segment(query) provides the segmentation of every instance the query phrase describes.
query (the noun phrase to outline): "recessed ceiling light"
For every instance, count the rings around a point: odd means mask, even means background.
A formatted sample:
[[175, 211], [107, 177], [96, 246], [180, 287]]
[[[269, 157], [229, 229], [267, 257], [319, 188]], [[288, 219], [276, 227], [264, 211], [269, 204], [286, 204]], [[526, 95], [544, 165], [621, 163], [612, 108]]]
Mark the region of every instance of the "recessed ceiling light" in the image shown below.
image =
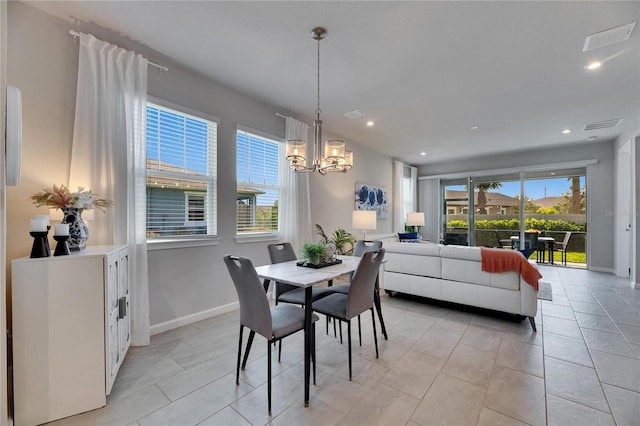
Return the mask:
[[564, 134], [568, 134], [571, 133], [571, 129], [566, 129], [562, 130], [563, 135]]
[[553, 176], [557, 174], [555, 172], [551, 172], [550, 175]]
[[373, 127], [375, 123], [374, 121], [370, 120], [366, 122], [366, 125], [369, 127]]
[[597, 136], [591, 136], [587, 138], [588, 141], [592, 141], [597, 139], [599, 137]]
[[602, 62], [598, 61], [593, 61], [595, 62], [592, 62], [585, 67], [585, 69], [590, 70], [594, 70], [599, 68], [602, 66]]
[[421, 156], [425, 156], [426, 154], [426, 152], [421, 152], [420, 154]]
[[471, 126], [468, 128], [471, 130], [475, 130], [479, 128], [479, 126], [475, 125]]

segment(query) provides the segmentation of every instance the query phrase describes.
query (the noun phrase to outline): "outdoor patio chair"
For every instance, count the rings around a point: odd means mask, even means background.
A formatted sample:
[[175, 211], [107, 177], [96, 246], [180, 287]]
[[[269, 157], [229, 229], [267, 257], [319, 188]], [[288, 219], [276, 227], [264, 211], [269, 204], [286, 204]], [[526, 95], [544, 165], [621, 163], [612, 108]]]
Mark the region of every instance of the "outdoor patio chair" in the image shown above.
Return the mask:
[[555, 252], [560, 252], [561, 254], [562, 263], [565, 267], [567, 263], [567, 249], [572, 232], [565, 232], [565, 234], [564, 238], [562, 242], [554, 242], [553, 249], [553, 254], [555, 254]]

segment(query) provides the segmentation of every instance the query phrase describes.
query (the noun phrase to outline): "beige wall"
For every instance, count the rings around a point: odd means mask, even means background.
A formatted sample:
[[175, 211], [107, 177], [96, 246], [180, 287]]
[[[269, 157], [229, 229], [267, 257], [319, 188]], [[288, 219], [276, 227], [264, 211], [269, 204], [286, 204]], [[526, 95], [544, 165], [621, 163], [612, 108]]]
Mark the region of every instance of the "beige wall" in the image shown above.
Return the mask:
[[[102, 39], [139, 52], [169, 68], [169, 72], [160, 72], [153, 68], [149, 68], [148, 85], [149, 95], [213, 115], [220, 119], [218, 130], [218, 213], [219, 245], [213, 246], [153, 250], [149, 252], [150, 310], [152, 326], [213, 312], [237, 299], [222, 258], [227, 252], [251, 257], [256, 264], [268, 263], [267, 242], [237, 243], [235, 239], [235, 132], [238, 124], [280, 137], [284, 137], [284, 120], [274, 115], [290, 113], [283, 108], [263, 103], [183, 69], [172, 60], [89, 24], [77, 30], [89, 32]], [[22, 89], [24, 110], [24, 149], [23, 178], [19, 186], [8, 189], [8, 259], [29, 255], [32, 241], [28, 234], [30, 217], [38, 213], [46, 213], [30, 204], [29, 196], [52, 183], [67, 183], [68, 179], [74, 115], [77, 69], [78, 45], [68, 33], [71, 24], [49, 16], [23, 3], [9, 2], [8, 82]], [[312, 223], [321, 223], [329, 232], [340, 226], [350, 231], [356, 181], [386, 187], [391, 201], [391, 159], [364, 146], [347, 141], [355, 156], [355, 168], [346, 175], [311, 176]], [[380, 233], [391, 229], [391, 218], [380, 222]], [[330, 128], [325, 128], [326, 137], [330, 136]]]

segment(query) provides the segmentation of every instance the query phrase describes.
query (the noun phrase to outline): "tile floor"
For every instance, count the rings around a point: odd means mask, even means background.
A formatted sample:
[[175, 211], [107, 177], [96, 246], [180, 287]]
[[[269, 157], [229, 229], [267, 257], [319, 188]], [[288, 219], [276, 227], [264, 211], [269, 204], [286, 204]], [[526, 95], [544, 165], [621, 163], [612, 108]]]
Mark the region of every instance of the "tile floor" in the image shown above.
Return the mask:
[[273, 416], [266, 415], [266, 343], [258, 336], [239, 387], [234, 382], [238, 325], [237, 311], [154, 336], [149, 347], [131, 348], [105, 408], [57, 421], [54, 425], [266, 425], [433, 425], [627, 425], [640, 424], [640, 290], [630, 288], [628, 282], [607, 274], [577, 269], [541, 266], [543, 277], [553, 285], [553, 301], [539, 301], [538, 334], [533, 334], [528, 321], [519, 322], [427, 304], [404, 298], [382, 296], [383, 310], [390, 340], [380, 342], [380, 358], [376, 360], [369, 315], [363, 319], [363, 346], [354, 345], [354, 381], [348, 381], [346, 344], [323, 332], [324, 322], [319, 323], [317, 342], [318, 384], [311, 389], [310, 407], [303, 408], [302, 334], [285, 339], [281, 363], [273, 362]]

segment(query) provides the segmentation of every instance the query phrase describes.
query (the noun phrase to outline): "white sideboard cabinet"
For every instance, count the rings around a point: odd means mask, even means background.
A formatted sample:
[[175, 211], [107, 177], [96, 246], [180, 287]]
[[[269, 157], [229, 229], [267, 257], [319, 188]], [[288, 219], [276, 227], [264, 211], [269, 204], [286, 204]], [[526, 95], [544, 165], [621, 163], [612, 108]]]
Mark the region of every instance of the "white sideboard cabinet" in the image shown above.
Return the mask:
[[12, 325], [14, 404], [14, 425], [19, 426], [41, 424], [104, 406], [130, 344], [129, 289], [128, 251], [126, 246], [90, 246], [85, 250], [66, 256], [30, 259], [24, 258], [12, 260]]

